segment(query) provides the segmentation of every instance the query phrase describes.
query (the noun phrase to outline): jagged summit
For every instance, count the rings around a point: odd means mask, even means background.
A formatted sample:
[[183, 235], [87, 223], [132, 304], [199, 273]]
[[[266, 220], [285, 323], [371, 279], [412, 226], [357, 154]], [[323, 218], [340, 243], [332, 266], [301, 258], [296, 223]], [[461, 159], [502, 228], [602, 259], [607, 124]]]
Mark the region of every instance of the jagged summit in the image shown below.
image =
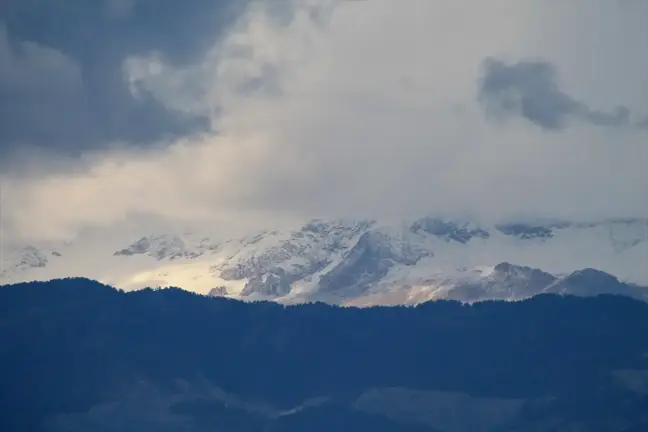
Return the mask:
[[177, 232], [137, 233], [119, 244], [112, 232], [106, 231], [93, 243], [11, 249], [3, 254], [3, 283], [56, 277], [85, 276], [126, 289], [136, 289], [151, 286], [177, 286], [196, 292], [251, 300], [267, 299], [290, 303], [316, 300], [339, 304], [411, 304], [435, 298], [453, 298], [463, 301], [498, 299], [516, 300], [543, 292], [592, 293], [613, 291], [633, 295], [625, 283], [648, 284], [648, 221], [639, 219], [593, 222], [513, 222], [493, 225], [426, 216], [394, 224], [360, 219], [335, 220], [315, 219], [289, 229], [268, 230], [233, 238], [214, 238], [197, 228]]
[[180, 257], [194, 255], [186, 251], [184, 240], [176, 236], [165, 234], [146, 236], [141, 238], [127, 247], [114, 253], [115, 256], [127, 256], [141, 254], [146, 254], [158, 260], [166, 259], [174, 259]]

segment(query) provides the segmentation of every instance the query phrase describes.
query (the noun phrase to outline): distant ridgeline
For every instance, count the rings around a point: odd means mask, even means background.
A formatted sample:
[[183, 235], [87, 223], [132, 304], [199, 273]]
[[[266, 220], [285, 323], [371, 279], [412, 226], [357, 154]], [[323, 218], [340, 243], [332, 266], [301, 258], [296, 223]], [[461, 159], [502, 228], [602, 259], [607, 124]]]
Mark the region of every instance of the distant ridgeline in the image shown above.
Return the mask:
[[125, 293], [86, 279], [68, 279], [0, 287], [0, 430], [8, 432], [171, 431], [371, 431], [472, 432], [539, 431], [648, 431], [648, 304], [621, 296], [578, 297], [542, 295], [520, 302], [489, 301], [468, 305], [452, 301], [429, 302], [415, 307], [344, 308], [319, 304], [288, 306], [268, 302], [250, 303], [196, 295], [179, 289], [147, 290]]

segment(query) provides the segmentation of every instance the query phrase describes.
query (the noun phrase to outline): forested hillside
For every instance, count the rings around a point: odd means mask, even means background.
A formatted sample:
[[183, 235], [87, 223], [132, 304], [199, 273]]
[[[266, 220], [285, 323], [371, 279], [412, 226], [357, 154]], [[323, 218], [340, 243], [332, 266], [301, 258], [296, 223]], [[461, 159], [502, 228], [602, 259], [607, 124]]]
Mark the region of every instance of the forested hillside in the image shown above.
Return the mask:
[[0, 431], [149, 431], [327, 431], [331, 430], [412, 431], [648, 431], [648, 304], [620, 296], [579, 297], [543, 295], [521, 302], [485, 302], [469, 305], [451, 301], [429, 302], [416, 307], [344, 308], [320, 304], [285, 306], [274, 303], [246, 303], [220, 298], [204, 297], [178, 289], [148, 290], [127, 293], [84, 279], [68, 279], [0, 287]]

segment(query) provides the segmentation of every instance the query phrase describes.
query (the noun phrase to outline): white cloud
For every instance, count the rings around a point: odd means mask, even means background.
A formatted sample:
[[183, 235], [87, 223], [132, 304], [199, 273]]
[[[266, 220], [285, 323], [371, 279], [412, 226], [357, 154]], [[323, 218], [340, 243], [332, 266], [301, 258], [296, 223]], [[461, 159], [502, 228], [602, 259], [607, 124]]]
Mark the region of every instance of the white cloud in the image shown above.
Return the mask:
[[589, 218], [648, 215], [648, 148], [646, 131], [614, 130], [578, 125], [559, 133], [546, 133], [521, 121], [501, 127], [487, 122], [475, 99], [482, 60], [489, 56], [510, 60], [541, 58], [556, 65], [565, 91], [601, 110], [623, 104], [643, 118], [648, 112], [648, 51], [641, 49], [648, 37], [648, 2], [572, 1], [566, 6], [537, 1], [502, 0], [483, 2], [441, 2], [425, 0], [348, 2], [331, 2], [320, 20], [313, 21], [312, 2], [291, 0], [296, 14], [288, 24], [268, 12], [268, 3], [254, 2], [238, 25], [197, 64], [179, 70], [156, 54], [124, 59], [124, 72], [134, 94], [149, 91], [167, 106], [185, 111], [212, 114], [214, 134], [187, 138], [156, 154], [113, 151], [94, 161], [88, 170], [5, 181], [6, 218], [14, 229], [37, 236], [67, 234], [86, 224], [110, 224], [138, 212], [179, 219], [214, 218], [224, 222], [266, 223], [276, 215], [401, 217], [418, 213], [471, 214], [491, 218], [534, 216]]

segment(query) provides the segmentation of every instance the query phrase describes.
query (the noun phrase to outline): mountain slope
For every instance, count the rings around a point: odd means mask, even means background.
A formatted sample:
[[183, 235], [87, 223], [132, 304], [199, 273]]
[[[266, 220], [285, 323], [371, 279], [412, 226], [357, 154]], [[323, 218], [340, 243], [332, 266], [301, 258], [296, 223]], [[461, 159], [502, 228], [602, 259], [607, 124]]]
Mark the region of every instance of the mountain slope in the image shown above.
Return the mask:
[[246, 302], [198, 296], [179, 289], [148, 290], [126, 293], [86, 280], [75, 279], [0, 287], [0, 413], [0, 430], [9, 432], [162, 431], [191, 431], [234, 430], [238, 432], [359, 430], [436, 432], [591, 431], [624, 432], [648, 428], [648, 304], [620, 296], [580, 297], [544, 295], [520, 302], [485, 302], [467, 305], [451, 301], [432, 302], [414, 307], [372, 308], [343, 308], [318, 304], [285, 307], [271, 302]]
[[[514, 300], [541, 293], [555, 279], [561, 279], [575, 271], [591, 268], [618, 277], [623, 284], [648, 285], [648, 220], [618, 220], [589, 223], [570, 222], [516, 223], [491, 225], [424, 217], [417, 220], [388, 224], [367, 220], [314, 220], [292, 229], [266, 231], [235, 239], [221, 240], [204, 234], [200, 230], [138, 235], [118, 241], [111, 231], [102, 232], [91, 241], [82, 238], [68, 244], [28, 247], [35, 255], [51, 257], [45, 262], [39, 261], [34, 265], [21, 263], [25, 248], [4, 249], [1, 279], [4, 283], [72, 276], [90, 277], [126, 289], [138, 289], [149, 286], [177, 286], [193, 291], [253, 300], [270, 299], [288, 302], [323, 301], [338, 304], [412, 304], [433, 298], [451, 298], [467, 301], [494, 299]], [[577, 285], [563, 286], [565, 292], [578, 293]], [[58, 257], [47, 255], [55, 247]]]

